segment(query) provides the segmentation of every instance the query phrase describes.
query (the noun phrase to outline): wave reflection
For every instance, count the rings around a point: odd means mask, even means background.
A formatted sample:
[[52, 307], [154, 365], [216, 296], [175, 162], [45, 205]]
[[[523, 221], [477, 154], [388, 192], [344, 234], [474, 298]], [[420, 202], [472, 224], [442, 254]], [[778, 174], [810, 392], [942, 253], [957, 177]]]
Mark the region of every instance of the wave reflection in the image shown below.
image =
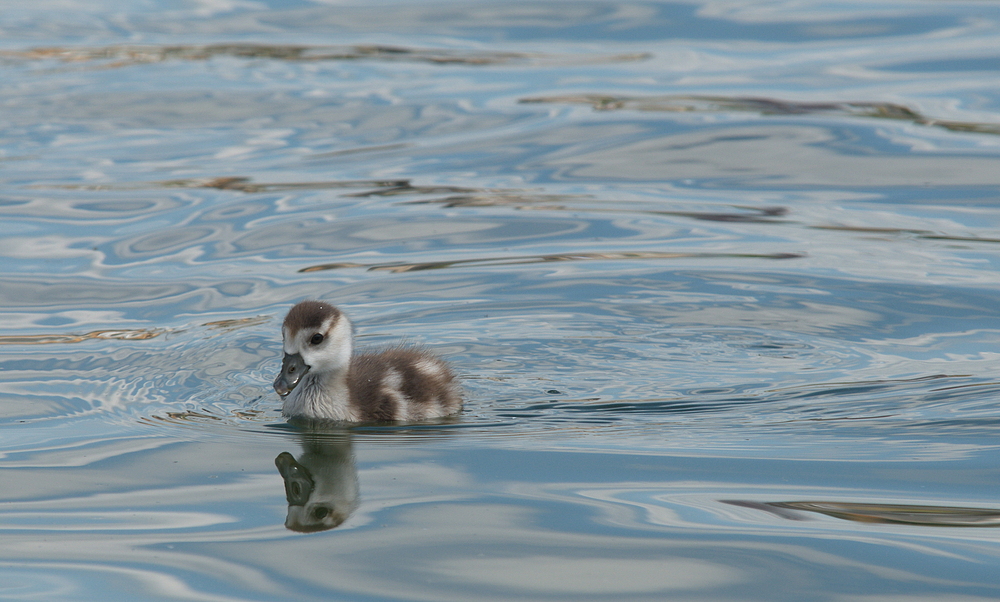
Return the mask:
[[805, 520], [804, 515], [786, 511], [794, 510], [821, 514], [835, 518], [863, 523], [901, 524], [937, 527], [1000, 527], [1000, 509], [974, 508], [948, 506], [839, 502], [823, 501], [779, 502], [756, 502], [733, 500], [721, 500], [723, 503], [762, 510], [790, 520]]
[[424, 62], [436, 64], [489, 65], [507, 64], [578, 65], [641, 61], [649, 57], [648, 53], [579, 56], [536, 53], [411, 48], [383, 45], [322, 46], [257, 44], [213, 44], [209, 45], [124, 45], [100, 47], [44, 47], [21, 51], [0, 51], [0, 59], [33, 61], [54, 59], [67, 63], [103, 61], [103, 68], [118, 68], [174, 60], [202, 61], [221, 56], [289, 61], [331, 61], [364, 60]]
[[757, 254], [686, 253], [676, 252], [631, 251], [588, 253], [585, 252], [513, 257], [453, 260], [449, 261], [404, 264], [379, 264], [369, 265], [354, 263], [334, 263], [311, 266], [298, 270], [303, 273], [348, 268], [365, 268], [371, 271], [384, 271], [396, 273], [468, 266], [512, 265], [569, 261], [599, 260], [603, 261], [696, 258], [746, 258], [783, 260], [800, 258], [804, 255], [791, 253]]
[[757, 113], [763, 115], [830, 115], [844, 117], [861, 117], [907, 121], [918, 124], [938, 127], [952, 131], [991, 134], [1000, 134], [1000, 123], [980, 123], [945, 120], [926, 116], [908, 106], [881, 102], [799, 102], [767, 98], [679, 95], [635, 97], [593, 95], [577, 95], [525, 98], [519, 101], [527, 104], [556, 103], [588, 104], [599, 111], [622, 110], [677, 112], [705, 112], [740, 111]]

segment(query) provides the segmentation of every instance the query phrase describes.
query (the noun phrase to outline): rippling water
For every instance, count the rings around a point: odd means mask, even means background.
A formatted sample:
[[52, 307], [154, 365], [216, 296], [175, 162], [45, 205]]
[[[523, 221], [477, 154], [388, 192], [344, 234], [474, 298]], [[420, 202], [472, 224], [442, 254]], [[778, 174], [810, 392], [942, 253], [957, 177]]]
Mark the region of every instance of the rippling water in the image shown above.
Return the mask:
[[[1000, 274], [1000, 6], [982, 2], [606, 3], [405, 2], [352, 5], [305, 0], [101, 2], [6, 2], [0, 21], [0, 598], [24, 600], [847, 600], [851, 601], [1000, 599], [1000, 453], [996, 437], [1000, 424]], [[462, 417], [444, 423], [317, 430], [284, 423], [271, 384], [280, 362], [280, 319], [303, 297], [331, 300], [354, 317], [362, 347], [404, 340], [429, 347], [455, 364], [468, 396]]]

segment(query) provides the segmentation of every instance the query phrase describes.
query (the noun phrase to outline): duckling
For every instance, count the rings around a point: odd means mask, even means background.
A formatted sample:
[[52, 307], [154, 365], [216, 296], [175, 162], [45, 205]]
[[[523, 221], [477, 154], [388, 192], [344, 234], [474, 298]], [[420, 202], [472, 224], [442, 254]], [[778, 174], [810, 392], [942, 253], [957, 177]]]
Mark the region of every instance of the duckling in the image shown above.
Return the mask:
[[443, 360], [420, 349], [404, 347], [393, 348], [377, 353], [353, 355], [353, 325], [345, 314], [332, 305], [319, 301], [302, 301], [290, 309], [282, 327], [284, 355], [281, 370], [272, 386], [283, 400], [282, 413], [286, 417], [357, 422], [388, 421], [415, 421], [447, 416], [458, 412], [462, 405], [460, 388], [450, 368]]

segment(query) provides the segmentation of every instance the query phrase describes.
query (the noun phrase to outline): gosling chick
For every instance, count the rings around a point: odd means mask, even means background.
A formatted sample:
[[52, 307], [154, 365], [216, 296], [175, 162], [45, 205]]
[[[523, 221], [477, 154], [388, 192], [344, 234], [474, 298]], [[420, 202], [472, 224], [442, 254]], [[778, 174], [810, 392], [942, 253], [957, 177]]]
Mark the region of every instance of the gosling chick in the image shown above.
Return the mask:
[[330, 304], [310, 300], [301, 302], [291, 308], [284, 320], [282, 329], [284, 354], [281, 371], [274, 382], [274, 389], [283, 399], [282, 414], [287, 417], [358, 422], [393, 421], [416, 421], [447, 416], [458, 412], [462, 405], [460, 388], [449, 366], [439, 358], [416, 348], [394, 348], [378, 353], [353, 356], [353, 325], [345, 314]]

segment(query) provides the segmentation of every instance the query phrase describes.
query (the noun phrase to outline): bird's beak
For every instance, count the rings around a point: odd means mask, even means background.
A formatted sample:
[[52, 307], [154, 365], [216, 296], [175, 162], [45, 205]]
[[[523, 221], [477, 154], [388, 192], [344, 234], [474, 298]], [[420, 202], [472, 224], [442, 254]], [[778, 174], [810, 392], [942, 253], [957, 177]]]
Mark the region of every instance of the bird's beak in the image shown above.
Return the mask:
[[314, 481], [309, 471], [304, 466], [297, 462], [289, 452], [282, 452], [274, 461], [285, 483], [286, 500], [290, 506], [303, 506], [308, 500], [314, 488]]
[[286, 353], [283, 358], [281, 370], [273, 384], [274, 389], [281, 397], [285, 397], [293, 390], [310, 368], [304, 361], [300, 353], [292, 354]]

